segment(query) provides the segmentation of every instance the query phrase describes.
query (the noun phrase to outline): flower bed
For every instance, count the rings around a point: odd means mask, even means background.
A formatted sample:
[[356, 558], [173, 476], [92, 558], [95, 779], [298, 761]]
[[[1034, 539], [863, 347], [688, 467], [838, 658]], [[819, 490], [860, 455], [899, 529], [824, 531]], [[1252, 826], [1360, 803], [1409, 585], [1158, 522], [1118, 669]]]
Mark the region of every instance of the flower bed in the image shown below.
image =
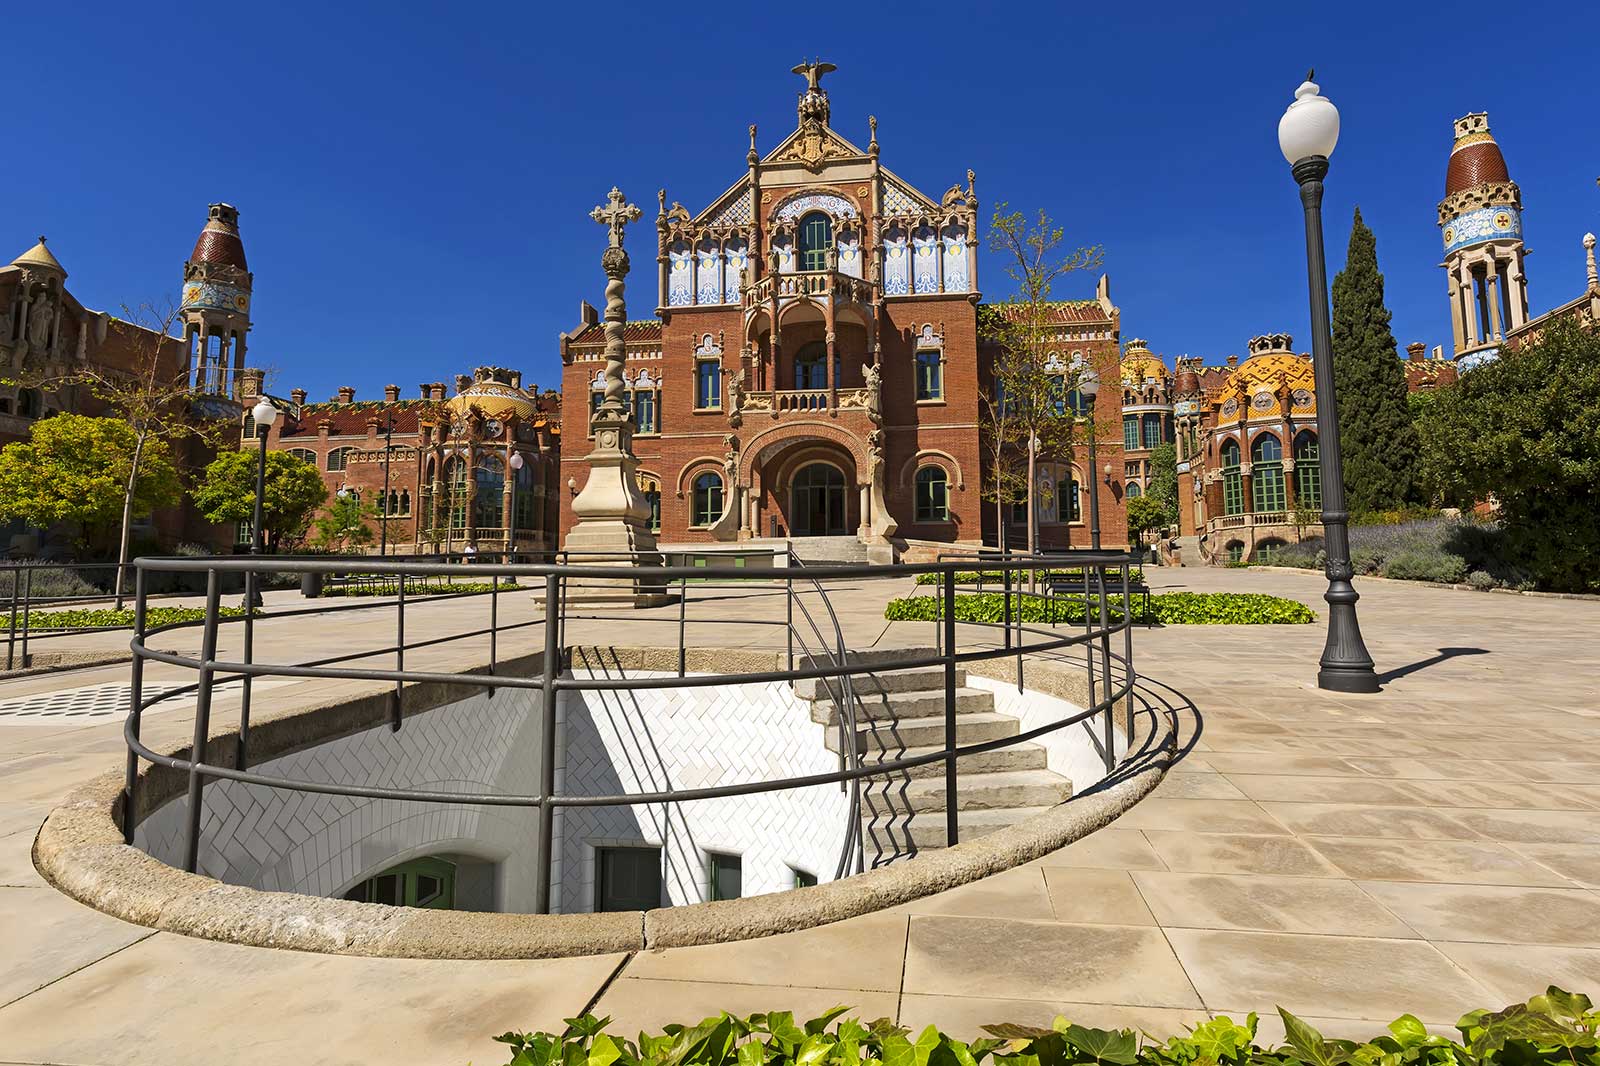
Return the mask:
[[[1181, 624], [1304, 624], [1315, 621], [1315, 612], [1298, 601], [1264, 594], [1169, 592], [1133, 599], [1133, 620], [1142, 623]], [[1013, 595], [1010, 601], [1010, 620], [1036, 624], [1084, 623], [1086, 608], [1085, 596], [1046, 597]], [[957, 622], [1000, 623], [1006, 618], [1006, 595], [1002, 592], [958, 593], [955, 598], [955, 615]], [[942, 598], [926, 594], [890, 600], [885, 609], [885, 618], [891, 621], [937, 621]], [[1113, 599], [1111, 608], [1113, 622], [1122, 620], [1121, 604]]]
[[1221, 1015], [1165, 1042], [1129, 1029], [1107, 1030], [1083, 1027], [1058, 1016], [1051, 1028], [1007, 1024], [983, 1027], [991, 1036], [971, 1041], [956, 1040], [931, 1025], [918, 1034], [883, 1019], [866, 1024], [844, 1016], [850, 1008], [840, 1006], [801, 1024], [787, 1010], [736, 1017], [725, 1013], [693, 1025], [668, 1025], [660, 1035], [640, 1034], [636, 1042], [604, 1031], [611, 1020], [586, 1014], [570, 1020], [561, 1034], [509, 1032], [495, 1038], [513, 1049], [508, 1066], [955, 1066], [979, 1066], [988, 1058], [997, 1066], [1437, 1066], [1596, 1066], [1600, 1061], [1597, 1039], [1600, 1017], [1587, 996], [1551, 987], [1546, 993], [1498, 1011], [1475, 1010], [1457, 1021], [1457, 1036], [1433, 1034], [1412, 1014], [1401, 1015], [1382, 1032], [1363, 1042], [1327, 1039], [1311, 1025], [1280, 1007], [1286, 1042], [1276, 1046], [1256, 1043], [1258, 1017], [1252, 1012], [1241, 1024]]

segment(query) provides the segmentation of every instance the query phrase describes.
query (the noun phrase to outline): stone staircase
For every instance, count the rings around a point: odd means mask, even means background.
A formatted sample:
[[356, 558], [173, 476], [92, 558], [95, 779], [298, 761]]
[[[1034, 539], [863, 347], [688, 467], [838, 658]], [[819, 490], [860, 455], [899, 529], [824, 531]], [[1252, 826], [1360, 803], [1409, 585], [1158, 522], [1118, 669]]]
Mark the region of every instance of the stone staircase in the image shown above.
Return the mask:
[[[854, 678], [857, 707], [856, 749], [864, 764], [909, 758], [941, 750], [944, 739], [944, 668], [895, 669], [893, 663], [927, 653], [914, 651], [851, 653], [853, 661], [882, 665], [882, 669]], [[970, 840], [1022, 820], [1072, 797], [1071, 781], [1047, 769], [1045, 749], [1031, 742], [960, 759], [958, 782], [958, 823], [962, 840]], [[862, 833], [867, 867], [872, 868], [948, 844], [943, 760], [867, 779], [862, 788]], [[967, 687], [965, 671], [956, 671], [956, 743], [968, 744], [1018, 735], [1021, 727], [1017, 719], [996, 712], [991, 691]], [[830, 727], [825, 737], [829, 750], [840, 750], [839, 709], [823, 679], [797, 681], [796, 694], [811, 702], [813, 720]]]
[[856, 536], [826, 536], [822, 537], [797, 537], [788, 542], [796, 555], [802, 562], [815, 564], [864, 563], [869, 562], [867, 546]]

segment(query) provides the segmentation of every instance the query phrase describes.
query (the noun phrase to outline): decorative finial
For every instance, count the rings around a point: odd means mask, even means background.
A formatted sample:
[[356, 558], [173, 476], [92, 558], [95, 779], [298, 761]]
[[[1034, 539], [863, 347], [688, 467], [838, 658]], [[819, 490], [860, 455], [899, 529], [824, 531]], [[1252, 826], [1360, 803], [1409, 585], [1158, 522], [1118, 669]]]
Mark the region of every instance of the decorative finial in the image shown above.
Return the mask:
[[1315, 72], [1314, 68], [1309, 68], [1306, 76], [1304, 81], [1314, 81], [1314, 76]]
[[39, 235], [38, 239], [38, 243], [42, 245], [46, 243], [47, 238], [43, 235]]
[[967, 191], [967, 196], [969, 200], [975, 199], [974, 185], [975, 179], [975, 171], [970, 168], [967, 171], [968, 184]]
[[808, 84], [808, 93], [821, 93], [820, 81], [823, 75], [834, 71], [838, 68], [833, 64], [814, 60], [808, 63], [804, 61], [793, 68], [791, 72], [806, 77]]
[[666, 211], [666, 192], [664, 188], [658, 189], [658, 199], [659, 207], [658, 214], [664, 216]]
[[590, 215], [596, 222], [608, 226], [610, 247], [621, 249], [625, 225], [640, 218], [642, 213], [636, 205], [628, 203], [618, 187], [614, 186], [608, 196], [608, 204], [595, 207]]
[[757, 125], [753, 123], [748, 126], [748, 131], [750, 143], [750, 149], [755, 151], [757, 138]]

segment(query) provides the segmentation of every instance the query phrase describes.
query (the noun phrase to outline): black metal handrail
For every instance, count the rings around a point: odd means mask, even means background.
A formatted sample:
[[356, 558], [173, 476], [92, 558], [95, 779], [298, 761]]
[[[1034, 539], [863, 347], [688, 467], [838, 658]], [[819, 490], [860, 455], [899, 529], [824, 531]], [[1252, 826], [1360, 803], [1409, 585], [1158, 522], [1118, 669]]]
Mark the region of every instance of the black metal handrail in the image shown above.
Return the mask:
[[[863, 780], [944, 761], [948, 843], [958, 844], [958, 761], [1104, 716], [1103, 758], [1109, 776], [1117, 766], [1112, 716], [1119, 702], [1127, 706], [1126, 736], [1131, 744], [1137, 675], [1132, 664], [1132, 614], [1128, 588], [1129, 554], [1112, 551], [994, 559], [1006, 573], [1069, 561], [1097, 572], [1100, 595], [1092, 623], [1086, 597], [1084, 631], [1024, 624], [1020, 618], [960, 625], [1003, 628], [1006, 640], [998, 647], [957, 648], [956, 571], [968, 563], [947, 561], [889, 566], [654, 567], [647, 570], [650, 588], [678, 588], [679, 669], [676, 677], [576, 677], [566, 673], [565, 621], [608, 616], [571, 614], [568, 582], [611, 582], [644, 572], [600, 564], [410, 562], [390, 559], [238, 558], [137, 559], [132, 684], [125, 734], [128, 750], [123, 816], [125, 838], [132, 843], [140, 760], [188, 774], [186, 869], [197, 869], [204, 782], [225, 779], [312, 793], [470, 805], [536, 807], [540, 812], [540, 861], [544, 868], [537, 891], [538, 910], [548, 911], [555, 809], [688, 802], [834, 784], [851, 791], [850, 822], [836, 877], [862, 867], [859, 786]], [[493, 692], [502, 688], [540, 689], [545, 741], [538, 793], [525, 795], [435, 791], [291, 780], [247, 769], [250, 681], [259, 676], [377, 680], [395, 684], [390, 729], [401, 729], [404, 685], [425, 682], [471, 684]], [[696, 788], [597, 796], [556, 793], [554, 782], [556, 695], [562, 691], [614, 691], [795, 681], [818, 678], [840, 707], [841, 766], [824, 773]], [[395, 643], [301, 663], [253, 662], [254, 613], [224, 618], [220, 613], [220, 575], [236, 572], [323, 573], [358, 569], [381, 577], [470, 576], [491, 586], [489, 627], [408, 643], [405, 636], [406, 580], [398, 580], [394, 603], [342, 605], [274, 612], [261, 621], [351, 609], [396, 609]], [[963, 745], [956, 743], [955, 678], [959, 664], [1015, 655], [1020, 687], [1023, 658], [1067, 652], [1083, 646], [1091, 695], [1088, 708], [1009, 737]], [[928, 573], [941, 574], [940, 643], [934, 654], [909, 655], [886, 666], [853, 659], [823, 583], [902, 578]], [[786, 669], [734, 674], [691, 674], [684, 670], [687, 618], [681, 605], [693, 580], [698, 590], [719, 591], [778, 583], [785, 596], [785, 619], [696, 618], [692, 624], [784, 625], [789, 643]], [[941, 665], [945, 674], [944, 745], [931, 753], [863, 764], [857, 750], [856, 675]], [[168, 571], [206, 573], [206, 605], [203, 620], [146, 629], [147, 574]], [[139, 739], [142, 712], [161, 701], [192, 692], [196, 695], [194, 739], [188, 759], [156, 753]], [[215, 686], [234, 682], [243, 685], [237, 759], [233, 768], [203, 761]], [[405, 668], [405, 651], [488, 634], [490, 642], [489, 673], [460, 674]], [[542, 671], [535, 678], [496, 673], [498, 637], [506, 631], [543, 625]], [[502, 578], [542, 578], [543, 617], [502, 626], [497, 613]], [[146, 660], [196, 669], [197, 682], [144, 698], [143, 671]], [[153, 650], [146, 642], [155, 633], [196, 626], [203, 630], [199, 656]], [[243, 661], [218, 658], [218, 630], [231, 622], [244, 626]], [[801, 582], [823, 601], [831, 625], [833, 649], [804, 602]], [[1121, 622], [1114, 621], [1105, 578], [1121, 572]], [[823, 654], [813, 653], [793, 620], [798, 605]], [[354, 660], [394, 655], [394, 668], [351, 665]], [[1110, 636], [1120, 630], [1126, 637], [1122, 655], [1110, 652]], [[798, 637], [807, 665], [796, 665], [793, 651]]]

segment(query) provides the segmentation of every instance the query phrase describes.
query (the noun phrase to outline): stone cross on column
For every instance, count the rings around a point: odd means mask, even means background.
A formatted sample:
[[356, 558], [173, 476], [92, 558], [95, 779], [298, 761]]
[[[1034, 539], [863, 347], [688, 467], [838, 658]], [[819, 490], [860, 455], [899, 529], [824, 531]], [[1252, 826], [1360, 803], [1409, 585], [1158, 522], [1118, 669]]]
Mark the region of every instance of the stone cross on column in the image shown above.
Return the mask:
[[605, 353], [606, 363], [604, 396], [601, 409], [613, 414], [627, 412], [623, 371], [626, 356], [624, 335], [626, 315], [624, 292], [624, 279], [629, 270], [629, 258], [623, 247], [624, 230], [627, 223], [638, 220], [642, 212], [636, 205], [629, 203], [617, 187], [612, 188], [607, 204], [594, 207], [590, 217], [609, 229], [609, 245], [602, 256], [602, 266], [609, 279], [606, 289], [606, 305], [604, 315]]

